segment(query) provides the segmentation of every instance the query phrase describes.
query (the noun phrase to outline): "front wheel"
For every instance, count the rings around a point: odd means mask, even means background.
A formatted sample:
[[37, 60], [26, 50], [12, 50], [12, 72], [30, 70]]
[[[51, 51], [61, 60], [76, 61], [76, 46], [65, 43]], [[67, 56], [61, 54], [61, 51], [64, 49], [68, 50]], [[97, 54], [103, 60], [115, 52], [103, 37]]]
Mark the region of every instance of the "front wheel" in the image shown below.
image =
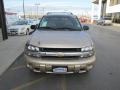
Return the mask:
[[29, 29], [26, 30], [26, 35], [29, 35]]

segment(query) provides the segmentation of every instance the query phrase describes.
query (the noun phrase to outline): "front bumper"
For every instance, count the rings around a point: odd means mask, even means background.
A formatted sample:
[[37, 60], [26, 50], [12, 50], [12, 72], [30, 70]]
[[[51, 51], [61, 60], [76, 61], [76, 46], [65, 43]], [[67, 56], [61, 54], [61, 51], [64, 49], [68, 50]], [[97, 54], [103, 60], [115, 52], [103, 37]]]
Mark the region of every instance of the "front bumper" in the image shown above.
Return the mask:
[[112, 23], [110, 23], [104, 22], [103, 25], [112, 25]]
[[64, 73], [79, 73], [89, 71], [94, 65], [96, 59], [95, 55], [91, 57], [87, 58], [81, 58], [78, 60], [77, 58], [76, 60], [74, 59], [69, 60], [55, 59], [57, 60], [53, 59], [55, 60], [49, 59], [44, 59], [44, 60], [40, 58], [31, 57], [26, 55], [24, 55], [25, 59], [27, 63], [27, 67], [31, 69], [35, 72], [39, 72], [52, 73], [56, 73], [54, 72], [53, 72], [53, 68], [54, 66], [61, 67], [65, 67], [67, 68], [67, 72]]
[[8, 32], [8, 35], [25, 35], [27, 33], [23, 32]]

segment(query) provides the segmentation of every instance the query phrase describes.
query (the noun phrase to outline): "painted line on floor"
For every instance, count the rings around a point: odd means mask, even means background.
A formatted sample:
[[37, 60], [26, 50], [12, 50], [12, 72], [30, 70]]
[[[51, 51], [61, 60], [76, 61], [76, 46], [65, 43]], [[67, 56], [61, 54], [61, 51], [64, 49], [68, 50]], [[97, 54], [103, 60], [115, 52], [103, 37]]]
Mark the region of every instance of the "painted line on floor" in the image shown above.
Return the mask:
[[61, 81], [61, 87], [62, 89], [60, 90], [67, 90], [66, 83], [66, 78], [64, 74]]
[[27, 67], [24, 65], [20, 65], [22, 66], [17, 66], [10, 69], [12, 70], [16, 70], [21, 69]]
[[43, 77], [29, 82], [25, 84], [19, 86], [12, 89], [10, 90], [22, 90], [22, 89], [30, 86], [41, 81], [42, 80], [49, 78], [50, 77], [45, 76], [47, 77]]

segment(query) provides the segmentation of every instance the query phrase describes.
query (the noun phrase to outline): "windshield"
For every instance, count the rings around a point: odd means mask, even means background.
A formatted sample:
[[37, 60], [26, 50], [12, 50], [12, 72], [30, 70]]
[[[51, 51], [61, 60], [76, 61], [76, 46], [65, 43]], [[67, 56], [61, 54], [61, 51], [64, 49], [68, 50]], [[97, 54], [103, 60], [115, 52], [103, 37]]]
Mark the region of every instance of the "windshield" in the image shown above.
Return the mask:
[[14, 25], [27, 25], [29, 23], [26, 21], [16, 21], [16, 22], [12, 24]]
[[63, 29], [62, 30], [66, 29], [69, 30], [81, 30], [82, 29], [80, 24], [77, 18], [75, 18], [67, 16], [44, 16], [42, 19], [38, 28], [40, 29], [41, 28], [50, 29], [59, 30]]

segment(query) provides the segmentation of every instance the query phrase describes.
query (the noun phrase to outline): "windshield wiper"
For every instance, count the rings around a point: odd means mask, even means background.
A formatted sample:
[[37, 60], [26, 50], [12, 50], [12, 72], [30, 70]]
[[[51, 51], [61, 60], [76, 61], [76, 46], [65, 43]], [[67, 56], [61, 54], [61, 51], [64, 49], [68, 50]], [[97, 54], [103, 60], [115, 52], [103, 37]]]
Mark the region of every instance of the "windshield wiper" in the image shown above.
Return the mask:
[[39, 27], [39, 29], [46, 29], [57, 30], [55, 28], [51, 27]]
[[81, 29], [76, 29], [67, 27], [63, 27], [61, 28], [55, 28], [58, 29], [64, 29], [73, 31], [76, 30], [77, 31]]

